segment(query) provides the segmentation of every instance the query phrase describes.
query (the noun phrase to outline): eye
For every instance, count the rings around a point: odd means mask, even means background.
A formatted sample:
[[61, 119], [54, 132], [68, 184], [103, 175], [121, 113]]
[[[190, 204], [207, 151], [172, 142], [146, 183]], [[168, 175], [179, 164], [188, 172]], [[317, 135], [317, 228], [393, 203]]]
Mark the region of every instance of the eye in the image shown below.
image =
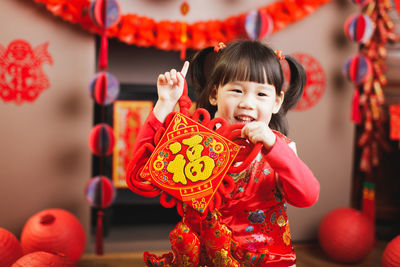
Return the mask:
[[257, 94], [259, 95], [258, 96], [264, 97], [265, 96], [269, 96], [265, 93], [261, 92]]
[[242, 90], [238, 89], [231, 89], [232, 92], [237, 93], [242, 93]]

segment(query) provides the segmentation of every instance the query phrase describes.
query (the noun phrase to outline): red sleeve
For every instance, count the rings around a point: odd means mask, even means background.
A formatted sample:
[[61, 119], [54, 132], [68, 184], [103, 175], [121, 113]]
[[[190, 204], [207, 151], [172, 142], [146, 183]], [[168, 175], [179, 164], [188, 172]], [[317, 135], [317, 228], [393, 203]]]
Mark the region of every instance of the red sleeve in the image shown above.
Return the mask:
[[144, 123], [141, 127], [139, 131], [138, 135], [135, 141], [133, 149], [133, 153], [135, 153], [143, 144], [147, 143], [151, 143], [153, 142], [153, 138], [157, 130], [163, 125], [155, 116], [152, 110]]
[[268, 151], [263, 150], [264, 157], [278, 175], [278, 180], [282, 187], [287, 202], [292, 205], [298, 207], [308, 207], [316, 203], [319, 197], [320, 187], [318, 180], [314, 176], [312, 172], [308, 167], [295, 153], [279, 136], [277, 136], [275, 145]]

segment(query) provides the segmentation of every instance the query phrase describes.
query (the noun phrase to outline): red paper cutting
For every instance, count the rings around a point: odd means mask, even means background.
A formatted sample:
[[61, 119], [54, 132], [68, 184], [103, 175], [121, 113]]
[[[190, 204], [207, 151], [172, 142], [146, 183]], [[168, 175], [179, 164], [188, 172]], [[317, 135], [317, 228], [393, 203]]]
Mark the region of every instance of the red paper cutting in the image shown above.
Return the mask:
[[0, 96], [5, 102], [9, 102], [13, 101], [17, 104], [21, 104], [23, 101], [27, 101], [31, 102], [35, 100], [43, 90], [48, 89], [50, 85], [48, 78], [42, 69], [42, 64], [45, 63], [53, 64], [52, 58], [47, 50], [49, 43], [47, 42], [36, 47], [32, 48], [28, 41], [17, 39], [10, 43], [7, 48], [0, 45]]
[[184, 115], [180, 113], [176, 113], [166, 131], [144, 167], [140, 175], [145, 179], [174, 197], [189, 205], [200, 212], [204, 212], [217, 189], [240, 149], [240, 146]]
[[[303, 111], [311, 108], [317, 104], [320, 100], [325, 92], [326, 84], [326, 80], [325, 73], [321, 65], [315, 58], [310, 55], [302, 53], [293, 53], [292, 56], [299, 60], [300, 63], [302, 64], [306, 71], [307, 76], [307, 80], [302, 97], [294, 109], [298, 111]], [[284, 86], [288, 87], [287, 86], [288, 82], [290, 79], [290, 71], [286, 61], [282, 61], [282, 66], [286, 81]]]

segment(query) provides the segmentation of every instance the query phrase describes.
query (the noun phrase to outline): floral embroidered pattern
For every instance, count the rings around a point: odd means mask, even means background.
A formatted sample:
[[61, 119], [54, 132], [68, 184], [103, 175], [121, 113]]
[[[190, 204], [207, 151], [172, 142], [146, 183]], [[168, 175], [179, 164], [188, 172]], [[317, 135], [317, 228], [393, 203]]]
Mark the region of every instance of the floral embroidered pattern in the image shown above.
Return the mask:
[[265, 215], [263, 210], [258, 210], [254, 212], [251, 212], [248, 217], [249, 221], [252, 223], [258, 224], [263, 223], [265, 219]]

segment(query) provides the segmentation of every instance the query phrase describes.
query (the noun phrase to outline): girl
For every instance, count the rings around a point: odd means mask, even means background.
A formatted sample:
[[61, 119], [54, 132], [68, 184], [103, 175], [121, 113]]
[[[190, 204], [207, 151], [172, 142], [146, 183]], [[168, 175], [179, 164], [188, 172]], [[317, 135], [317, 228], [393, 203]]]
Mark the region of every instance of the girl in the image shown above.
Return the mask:
[[[198, 106], [207, 109], [212, 116], [224, 118], [229, 124], [238, 123], [245, 124], [241, 131], [241, 135], [253, 143], [261, 142], [263, 146], [261, 152], [245, 170], [237, 174], [230, 174], [235, 182], [235, 190], [224, 199], [220, 210], [208, 214], [206, 220], [201, 220], [199, 214], [186, 206], [184, 218], [170, 234], [173, 252], [159, 257], [145, 253], [145, 260], [148, 266], [182, 266], [291, 266], [295, 264], [296, 258], [292, 246], [286, 210], [286, 202], [297, 207], [309, 207], [317, 201], [319, 194], [319, 183], [309, 169], [297, 156], [294, 150], [294, 144], [285, 136], [287, 129], [285, 118], [286, 112], [297, 103], [302, 94], [306, 79], [304, 69], [295, 58], [277, 53], [267, 46], [257, 41], [237, 41], [225, 47], [205, 48], [196, 54], [191, 64], [190, 75], [194, 89], [198, 96]], [[157, 85], [158, 99], [156, 105], [143, 126], [135, 144], [136, 149], [153, 139], [155, 133], [181, 97], [184, 87], [184, 77], [188, 69], [188, 62], [185, 62], [181, 72], [174, 70], [159, 75]], [[284, 79], [279, 60], [286, 60], [290, 68], [290, 83], [286, 92], [282, 90]]]

